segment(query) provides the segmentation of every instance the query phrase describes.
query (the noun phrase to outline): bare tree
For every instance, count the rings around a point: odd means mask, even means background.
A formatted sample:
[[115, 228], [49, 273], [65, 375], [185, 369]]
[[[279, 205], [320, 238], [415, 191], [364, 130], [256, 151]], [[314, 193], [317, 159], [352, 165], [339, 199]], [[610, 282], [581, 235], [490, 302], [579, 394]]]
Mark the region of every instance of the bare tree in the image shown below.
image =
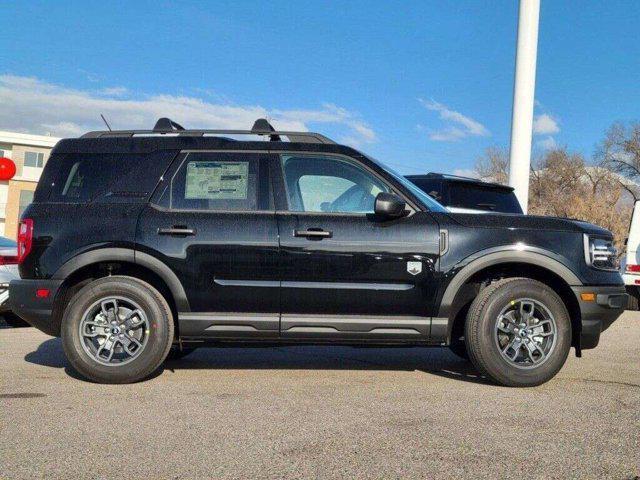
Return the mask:
[[[571, 218], [587, 221], [611, 230], [614, 234], [619, 251], [623, 250], [623, 241], [627, 234], [631, 211], [631, 202], [625, 196], [625, 189], [617, 174], [600, 165], [589, 165], [580, 154], [568, 152], [566, 147], [547, 151], [535, 161], [530, 177], [529, 202], [529, 213], [533, 215], [553, 216]], [[477, 160], [476, 170], [480, 178], [506, 183], [508, 178], [508, 157], [505, 150], [492, 148], [486, 151], [484, 156]]]
[[477, 174], [480, 179], [504, 184], [508, 184], [508, 173], [509, 157], [506, 149], [497, 147], [490, 147], [485, 150], [484, 155], [477, 160], [475, 169]]
[[598, 165], [588, 165], [580, 154], [570, 153], [565, 149], [547, 151], [537, 166], [535, 175], [530, 186], [530, 213], [580, 219], [599, 225], [613, 232], [619, 252], [623, 247], [623, 241], [627, 234], [631, 210], [631, 203], [624, 200], [624, 189], [614, 173]]
[[608, 169], [621, 175], [621, 184], [635, 199], [639, 199], [638, 190], [632, 186], [631, 182], [626, 182], [622, 179], [628, 179], [638, 183], [640, 180], [640, 122], [634, 122], [627, 124], [619, 122], [611, 126], [607, 132], [605, 138], [601, 143], [596, 154], [596, 158], [599, 164]]

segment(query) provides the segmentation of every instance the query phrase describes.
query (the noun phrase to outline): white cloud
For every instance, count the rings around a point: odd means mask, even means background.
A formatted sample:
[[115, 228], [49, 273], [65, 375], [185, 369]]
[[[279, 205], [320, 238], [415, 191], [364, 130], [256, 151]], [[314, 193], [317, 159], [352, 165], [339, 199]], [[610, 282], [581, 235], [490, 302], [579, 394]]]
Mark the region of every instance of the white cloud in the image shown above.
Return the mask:
[[544, 150], [551, 150], [555, 149], [559, 146], [558, 145], [556, 141], [552, 136], [549, 136], [545, 138], [536, 142], [536, 145]]
[[197, 128], [228, 128], [249, 129], [257, 118], [268, 118], [278, 130], [308, 131], [308, 124], [330, 124], [344, 130], [343, 137], [349, 144], [357, 145], [375, 142], [377, 137], [373, 129], [356, 114], [341, 107], [329, 103], [322, 105], [320, 109], [292, 110], [268, 109], [258, 105], [236, 105], [225, 103], [213, 103], [193, 96], [159, 95], [150, 95], [133, 98], [124, 87], [105, 88], [98, 92], [67, 88], [34, 78], [10, 75], [0, 75], [0, 128], [33, 133], [49, 133], [56, 136], [77, 136], [89, 130], [105, 128], [99, 115], [103, 113], [114, 129], [151, 129], [159, 117], [169, 117], [186, 127]]
[[122, 96], [128, 93], [128, 89], [124, 87], [108, 87], [102, 89], [98, 91], [99, 94], [107, 96]]
[[467, 132], [457, 127], [448, 127], [438, 130], [431, 130], [429, 134], [429, 139], [436, 141], [456, 141], [460, 139], [464, 138], [468, 136]]
[[436, 141], [456, 141], [471, 136], [487, 136], [491, 135], [490, 131], [483, 125], [479, 122], [469, 117], [451, 109], [444, 105], [433, 100], [417, 99], [423, 106], [429, 110], [439, 112], [439, 118], [447, 124], [444, 128], [429, 131], [429, 139]]
[[533, 133], [537, 135], [549, 135], [559, 133], [560, 129], [558, 123], [556, 119], [550, 115], [546, 114], [542, 114], [535, 116], [533, 123]]

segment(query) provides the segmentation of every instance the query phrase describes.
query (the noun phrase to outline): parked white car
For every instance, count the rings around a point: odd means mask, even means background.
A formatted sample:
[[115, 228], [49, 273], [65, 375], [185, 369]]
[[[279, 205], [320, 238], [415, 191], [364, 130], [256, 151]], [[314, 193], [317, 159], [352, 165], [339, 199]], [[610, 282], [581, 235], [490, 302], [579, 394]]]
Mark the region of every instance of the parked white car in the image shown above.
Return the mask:
[[3, 317], [6, 323], [11, 326], [24, 326], [29, 325], [21, 319], [12, 313], [9, 298], [9, 283], [11, 280], [18, 279], [19, 275], [17, 265], [17, 246], [15, 241], [4, 237], [0, 237], [0, 317]]
[[627, 242], [626, 254], [621, 263], [622, 274], [629, 297], [629, 309], [638, 310], [640, 299], [640, 205], [640, 200], [635, 202]]

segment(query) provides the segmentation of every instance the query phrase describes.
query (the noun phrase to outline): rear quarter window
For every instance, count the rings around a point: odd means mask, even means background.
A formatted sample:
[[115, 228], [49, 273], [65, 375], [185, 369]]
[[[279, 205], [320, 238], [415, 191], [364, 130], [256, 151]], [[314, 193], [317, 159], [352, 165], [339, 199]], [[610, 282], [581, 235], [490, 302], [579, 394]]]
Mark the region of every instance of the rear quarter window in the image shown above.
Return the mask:
[[129, 154], [125, 153], [111, 154], [68, 154], [60, 159], [56, 174], [56, 178], [51, 187], [50, 202], [76, 203], [95, 202], [126, 202], [146, 200], [152, 193], [171, 161], [175, 156], [176, 152], [163, 151], [159, 152]]

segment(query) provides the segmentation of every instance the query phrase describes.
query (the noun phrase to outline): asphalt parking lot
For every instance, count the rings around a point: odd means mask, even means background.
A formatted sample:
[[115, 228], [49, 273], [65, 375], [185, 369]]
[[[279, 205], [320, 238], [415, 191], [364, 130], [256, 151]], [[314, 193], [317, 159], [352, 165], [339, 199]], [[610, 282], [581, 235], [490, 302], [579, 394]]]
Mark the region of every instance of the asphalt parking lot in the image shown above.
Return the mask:
[[61, 343], [31, 328], [0, 330], [0, 405], [2, 422], [0, 472], [2, 478], [430, 478], [603, 478], [632, 479], [640, 473], [640, 314], [628, 312], [602, 336], [601, 345], [578, 359], [572, 356], [558, 376], [546, 385], [531, 389], [507, 389], [487, 384], [470, 366], [443, 349], [371, 349], [304, 347], [249, 349], [202, 349], [182, 360], [166, 364], [164, 370], [150, 380], [133, 385], [114, 386], [93, 384], [77, 379], [64, 358]]

